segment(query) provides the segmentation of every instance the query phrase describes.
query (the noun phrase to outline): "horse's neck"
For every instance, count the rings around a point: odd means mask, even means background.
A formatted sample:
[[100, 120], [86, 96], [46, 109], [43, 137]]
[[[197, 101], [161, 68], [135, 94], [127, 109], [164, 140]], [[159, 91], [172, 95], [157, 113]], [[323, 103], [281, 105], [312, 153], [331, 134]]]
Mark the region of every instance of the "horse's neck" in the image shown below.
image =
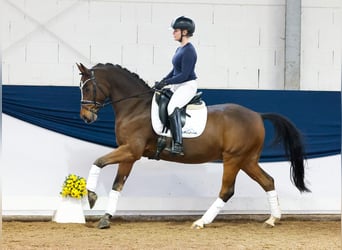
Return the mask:
[[151, 102], [153, 94], [153, 92], [148, 88], [141, 83], [135, 82], [123, 81], [119, 81], [115, 83], [117, 84], [113, 84], [111, 88], [111, 98], [113, 105], [113, 107], [116, 117], [120, 116], [125, 117], [129, 117], [144, 113], [150, 111]]
[[148, 94], [150, 95], [146, 95], [136, 98], [134, 98], [126, 99], [122, 101], [117, 103], [113, 103], [113, 110], [115, 114], [115, 120], [124, 126], [124, 124], [130, 124], [133, 120], [150, 118], [151, 103], [152, 99], [152, 95]]
[[127, 70], [120, 67], [114, 67], [111, 72], [108, 76], [108, 80], [111, 86], [110, 95], [111, 100], [113, 104], [113, 108], [115, 113], [116, 118], [120, 118], [121, 121], [123, 117], [124, 118], [128, 118], [136, 116], [138, 114], [143, 114], [148, 111], [149, 112], [153, 95], [151, 89], [145, 83], [141, 82], [142, 80], [137, 76]]

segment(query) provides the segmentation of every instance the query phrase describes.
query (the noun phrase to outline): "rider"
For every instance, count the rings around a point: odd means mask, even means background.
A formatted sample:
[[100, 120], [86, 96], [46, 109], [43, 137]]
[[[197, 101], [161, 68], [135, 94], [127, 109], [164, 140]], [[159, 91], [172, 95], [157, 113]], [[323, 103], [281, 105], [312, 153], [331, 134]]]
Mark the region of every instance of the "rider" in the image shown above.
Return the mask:
[[197, 59], [197, 54], [195, 48], [189, 41], [195, 30], [195, 23], [190, 18], [183, 16], [176, 18], [171, 24], [172, 25], [174, 39], [180, 43], [180, 47], [177, 48], [172, 60], [173, 68], [170, 73], [159, 82], [155, 83], [155, 88], [159, 90], [168, 85], [173, 94], [168, 105], [168, 112], [171, 132], [173, 140], [171, 151], [174, 154], [184, 155], [183, 151], [182, 136], [182, 130], [180, 114], [180, 109], [184, 107], [195, 95], [197, 91], [197, 83], [196, 81], [197, 77], [194, 70]]

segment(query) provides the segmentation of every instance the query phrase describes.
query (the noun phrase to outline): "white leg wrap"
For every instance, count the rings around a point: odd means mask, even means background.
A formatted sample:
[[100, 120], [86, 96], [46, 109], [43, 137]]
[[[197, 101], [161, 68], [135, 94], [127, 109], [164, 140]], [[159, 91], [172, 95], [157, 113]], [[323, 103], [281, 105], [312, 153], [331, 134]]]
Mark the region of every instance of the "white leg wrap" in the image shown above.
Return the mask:
[[87, 182], [86, 188], [91, 191], [95, 192], [98, 181], [99, 175], [101, 170], [102, 169], [95, 165], [92, 165], [91, 169], [90, 169], [88, 177]]
[[224, 207], [225, 203], [221, 198], [217, 198], [216, 200], [201, 218], [204, 224], [210, 224], [215, 218], [221, 210]]
[[270, 208], [271, 211], [271, 215], [275, 217], [276, 218], [280, 219], [281, 217], [281, 212], [279, 204], [277, 192], [274, 190], [270, 191], [268, 191], [267, 194], [268, 201]]
[[104, 212], [110, 214], [112, 217], [115, 214], [117, 207], [118, 200], [120, 196], [120, 192], [113, 190], [111, 190], [109, 194], [109, 198], [107, 208], [108, 209]]

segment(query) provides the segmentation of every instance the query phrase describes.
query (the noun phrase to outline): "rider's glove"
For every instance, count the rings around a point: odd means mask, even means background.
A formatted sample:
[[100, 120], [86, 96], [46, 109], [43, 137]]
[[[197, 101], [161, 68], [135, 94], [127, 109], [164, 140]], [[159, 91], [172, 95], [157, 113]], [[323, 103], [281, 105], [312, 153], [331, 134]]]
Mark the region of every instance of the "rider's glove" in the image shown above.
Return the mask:
[[165, 81], [164, 82], [163, 80], [159, 82], [155, 82], [154, 88], [158, 90], [160, 90], [164, 87], [168, 85]]

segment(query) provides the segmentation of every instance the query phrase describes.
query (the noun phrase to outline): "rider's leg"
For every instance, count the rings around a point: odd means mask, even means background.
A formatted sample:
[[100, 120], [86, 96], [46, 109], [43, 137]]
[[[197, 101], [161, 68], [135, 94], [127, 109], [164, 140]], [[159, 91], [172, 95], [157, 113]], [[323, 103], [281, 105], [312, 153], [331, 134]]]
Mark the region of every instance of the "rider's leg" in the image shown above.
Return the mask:
[[175, 154], [184, 155], [183, 151], [182, 134], [182, 127], [180, 114], [180, 110], [179, 108], [175, 108], [174, 112], [169, 116], [170, 127], [172, 135], [173, 141], [171, 151], [171, 153]]
[[171, 131], [173, 140], [172, 148], [171, 149], [171, 153], [183, 155], [182, 134], [182, 130], [180, 112], [180, 108], [184, 107], [194, 96], [197, 90], [197, 83], [194, 81], [190, 81], [188, 82], [171, 86], [171, 89], [175, 92], [172, 96], [168, 105], [168, 110], [170, 126]]
[[197, 91], [197, 84], [195, 80], [193, 80], [180, 84], [178, 84], [170, 85], [170, 89], [174, 92], [172, 96], [168, 105], [168, 114], [169, 116], [174, 112], [175, 108], [181, 108], [185, 106], [195, 95]]

